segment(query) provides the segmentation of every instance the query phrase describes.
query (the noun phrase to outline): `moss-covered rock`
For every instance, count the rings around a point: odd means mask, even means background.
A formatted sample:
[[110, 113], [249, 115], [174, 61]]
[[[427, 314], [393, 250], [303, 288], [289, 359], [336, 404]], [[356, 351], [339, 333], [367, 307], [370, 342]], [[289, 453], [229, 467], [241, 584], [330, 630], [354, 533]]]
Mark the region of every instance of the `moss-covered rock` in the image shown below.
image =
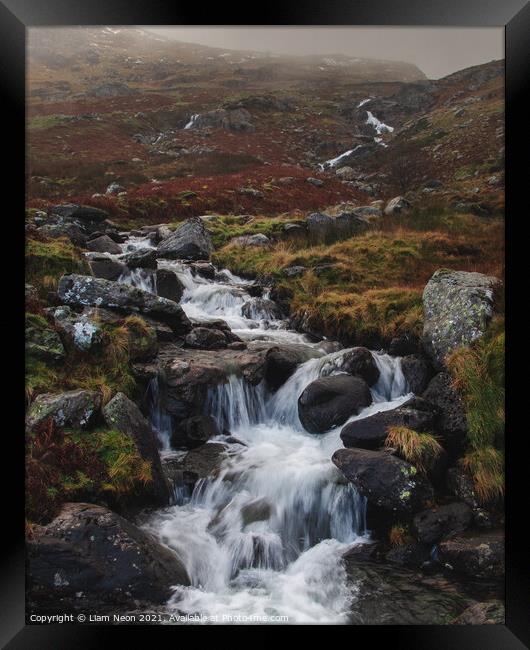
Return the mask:
[[45, 361], [59, 361], [65, 358], [66, 353], [63, 345], [56, 331], [52, 329], [43, 317], [35, 314], [27, 313], [25, 321], [25, 349], [27, 354], [34, 359]]

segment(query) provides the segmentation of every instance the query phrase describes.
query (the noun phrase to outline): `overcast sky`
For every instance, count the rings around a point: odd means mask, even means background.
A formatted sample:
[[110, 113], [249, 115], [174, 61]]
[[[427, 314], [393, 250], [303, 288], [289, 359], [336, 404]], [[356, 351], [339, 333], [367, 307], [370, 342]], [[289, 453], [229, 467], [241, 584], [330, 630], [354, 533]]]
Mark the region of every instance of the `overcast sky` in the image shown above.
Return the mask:
[[374, 27], [208, 27], [165, 27], [158, 28], [146, 27], [151, 31], [159, 31], [178, 40], [231, 49], [245, 49], [290, 54], [336, 54], [341, 53], [360, 57], [396, 60], [414, 63], [430, 78], [438, 78], [464, 68], [504, 57], [504, 36], [502, 27], [476, 28]]

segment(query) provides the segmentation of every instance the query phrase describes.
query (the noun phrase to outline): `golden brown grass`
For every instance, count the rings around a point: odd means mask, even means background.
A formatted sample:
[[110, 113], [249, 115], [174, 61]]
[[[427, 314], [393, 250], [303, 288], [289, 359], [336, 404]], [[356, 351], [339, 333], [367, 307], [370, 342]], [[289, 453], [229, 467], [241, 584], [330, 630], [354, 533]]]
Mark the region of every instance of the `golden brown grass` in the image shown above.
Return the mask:
[[419, 433], [406, 427], [400, 426], [388, 427], [388, 434], [385, 442], [385, 446], [395, 448], [398, 452], [405, 460], [413, 465], [419, 472], [426, 472], [443, 450], [435, 435], [424, 433]]

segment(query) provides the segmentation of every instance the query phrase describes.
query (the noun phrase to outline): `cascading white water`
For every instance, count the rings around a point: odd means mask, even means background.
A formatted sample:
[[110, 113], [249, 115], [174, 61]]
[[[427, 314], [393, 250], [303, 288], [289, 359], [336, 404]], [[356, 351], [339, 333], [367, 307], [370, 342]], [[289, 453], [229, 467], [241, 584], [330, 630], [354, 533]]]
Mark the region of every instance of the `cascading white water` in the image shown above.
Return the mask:
[[[167, 606], [174, 613], [216, 617], [224, 623], [223, 616], [245, 616], [254, 622], [278, 621], [273, 616], [288, 617], [288, 622], [346, 622], [354, 593], [348, 582], [341, 556], [350, 545], [370, 541], [365, 519], [366, 502], [330, 461], [333, 451], [342, 446], [339, 426], [319, 436], [306, 433], [299, 420], [297, 404], [300, 393], [315, 378], [341, 372], [342, 358], [347, 349], [305, 361], [276, 393], [270, 393], [263, 383], [253, 386], [234, 374], [226, 383], [208, 391], [203, 412], [214, 416], [224, 434], [214, 441], [227, 443], [227, 453], [216, 476], [199, 481], [191, 495], [176, 485], [174, 505], [154, 513], [143, 526], [180, 557], [190, 577], [191, 587], [177, 586]], [[303, 335], [288, 329], [288, 323], [251, 308], [242, 313], [242, 306], [253, 299], [248, 291], [249, 282], [226, 271], [216, 272], [215, 281], [195, 275], [190, 265], [179, 261], [158, 260], [159, 267], [174, 270], [185, 287], [181, 305], [191, 319], [198, 322], [221, 318], [244, 340], [260, 339], [317, 346]], [[373, 352], [381, 376], [372, 388], [373, 404], [351, 420], [399, 405], [408, 397], [399, 359]], [[161, 407], [159, 382], [154, 380], [150, 383], [151, 420], [166, 453], [170, 450], [171, 420]], [[124, 274], [119, 280], [154, 292], [155, 287], [149, 283], [150, 271]]]

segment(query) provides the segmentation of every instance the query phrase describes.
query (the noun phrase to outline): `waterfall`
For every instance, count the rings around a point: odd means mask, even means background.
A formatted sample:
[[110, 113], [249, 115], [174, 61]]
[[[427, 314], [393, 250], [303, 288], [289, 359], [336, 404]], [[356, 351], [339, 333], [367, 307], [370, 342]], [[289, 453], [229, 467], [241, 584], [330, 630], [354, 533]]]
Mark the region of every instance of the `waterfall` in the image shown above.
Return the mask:
[[[298, 397], [312, 380], [342, 372], [343, 358], [350, 350], [345, 349], [305, 361], [275, 393], [270, 392], [263, 381], [255, 386], [234, 373], [223, 383], [208, 390], [202, 411], [216, 419], [222, 434], [213, 441], [226, 443], [226, 453], [217, 472], [197, 482], [191, 496], [184, 485], [175, 484], [174, 505], [151, 514], [143, 527], [176, 553], [186, 567], [192, 586], [177, 586], [167, 606], [170, 611], [208, 616], [242, 614], [264, 620], [271, 615], [289, 616], [289, 622], [347, 622], [352, 595], [341, 556], [350, 545], [366, 543], [370, 538], [366, 526], [366, 501], [330, 461], [333, 452], [342, 446], [339, 426], [319, 436], [304, 431], [298, 416]], [[191, 265], [181, 261], [159, 260], [159, 267], [173, 269], [185, 286], [181, 304], [188, 316], [197, 322], [223, 319], [243, 340], [264, 339], [318, 347], [303, 335], [289, 329], [286, 322], [247, 308], [243, 317], [242, 306], [251, 300], [247, 281], [228, 272], [216, 272], [214, 281], [195, 274]], [[374, 402], [349, 421], [400, 405], [409, 395], [400, 360], [378, 352], [371, 352], [380, 374], [371, 391]], [[165, 451], [170, 452], [171, 419], [162, 407], [161, 382], [155, 377], [149, 384], [150, 419]], [[148, 284], [145, 271], [121, 280]]]
[[117, 281], [121, 283], [130, 285], [148, 292], [156, 294], [155, 280], [155, 276], [153, 272], [145, 269], [137, 268], [133, 269], [129, 269], [120, 275]]

